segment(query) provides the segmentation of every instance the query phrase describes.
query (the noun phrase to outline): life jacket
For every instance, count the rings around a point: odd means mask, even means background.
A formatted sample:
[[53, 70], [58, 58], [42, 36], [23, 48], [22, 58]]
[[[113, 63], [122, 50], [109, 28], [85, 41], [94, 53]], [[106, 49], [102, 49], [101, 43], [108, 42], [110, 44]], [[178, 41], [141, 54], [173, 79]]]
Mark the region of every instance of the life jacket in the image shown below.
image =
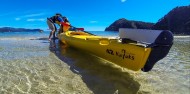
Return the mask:
[[69, 22], [61, 22], [61, 26], [63, 27], [63, 32], [64, 32], [68, 31], [70, 27], [71, 27]]

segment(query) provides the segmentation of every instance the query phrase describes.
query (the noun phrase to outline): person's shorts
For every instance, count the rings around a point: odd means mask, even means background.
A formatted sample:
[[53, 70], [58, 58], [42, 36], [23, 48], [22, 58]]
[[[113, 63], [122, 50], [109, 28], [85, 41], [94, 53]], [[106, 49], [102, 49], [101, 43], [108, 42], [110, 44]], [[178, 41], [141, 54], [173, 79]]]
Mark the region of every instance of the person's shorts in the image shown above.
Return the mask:
[[49, 29], [53, 30], [51, 31], [56, 31], [56, 28], [54, 23], [48, 19], [47, 20], [47, 24], [49, 27]]

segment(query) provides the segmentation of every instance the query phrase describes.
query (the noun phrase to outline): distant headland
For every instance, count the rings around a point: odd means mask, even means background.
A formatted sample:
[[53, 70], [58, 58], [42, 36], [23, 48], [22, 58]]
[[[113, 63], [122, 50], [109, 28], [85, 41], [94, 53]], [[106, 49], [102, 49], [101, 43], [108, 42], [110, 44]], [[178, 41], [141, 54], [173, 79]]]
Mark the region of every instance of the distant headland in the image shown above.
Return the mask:
[[32, 29], [20, 28], [6, 27], [1, 27], [0, 30], [0, 32], [43, 32], [43, 30], [39, 29]]
[[117, 20], [110, 25], [110, 26], [105, 29], [105, 31], [119, 31], [119, 28], [128, 28], [141, 29], [145, 29], [162, 30], [169, 30], [175, 34], [186, 35], [190, 35], [190, 4], [189, 6], [185, 6], [177, 7], [173, 9], [167, 14], [163, 17], [156, 23], [152, 23], [139, 21], [134, 21], [128, 20], [124, 18], [122, 18], [118, 20]]

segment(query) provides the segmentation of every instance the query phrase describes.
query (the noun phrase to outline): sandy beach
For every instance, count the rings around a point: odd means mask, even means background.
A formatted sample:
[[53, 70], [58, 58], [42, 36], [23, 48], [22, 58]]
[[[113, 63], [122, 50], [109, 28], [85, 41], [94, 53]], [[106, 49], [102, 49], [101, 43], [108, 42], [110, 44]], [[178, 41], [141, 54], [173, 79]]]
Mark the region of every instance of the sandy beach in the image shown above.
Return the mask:
[[[160, 61], [156, 64], [152, 71], [146, 73], [141, 71], [137, 72], [131, 71], [127, 69], [123, 68], [97, 57], [66, 46], [59, 43], [58, 40], [54, 42], [49, 42], [47, 38], [47, 34], [38, 35], [38, 34], [34, 35], [29, 34], [24, 36], [15, 36], [11, 37], [11, 35], [4, 37], [0, 37], [0, 93], [3, 94], [174, 94], [172, 93], [181, 94], [187, 94], [190, 92], [189, 89], [190, 74], [189, 57], [189, 37], [175, 37], [174, 44], [170, 52], [167, 57]], [[1, 34], [5, 36], [4, 33]]]
[[0, 86], [1, 88], [0, 93], [3, 94], [15, 93], [16, 94], [29, 94], [33, 93], [42, 94], [91, 94], [92, 92], [86, 85], [81, 78], [81, 76], [72, 72], [67, 64], [57, 58], [53, 52], [49, 51], [49, 45], [48, 41], [45, 41], [46, 43], [40, 43], [44, 41], [38, 40], [1, 40], [0, 55], [1, 56], [0, 63], [0, 71], [1, 69], [0, 78]]

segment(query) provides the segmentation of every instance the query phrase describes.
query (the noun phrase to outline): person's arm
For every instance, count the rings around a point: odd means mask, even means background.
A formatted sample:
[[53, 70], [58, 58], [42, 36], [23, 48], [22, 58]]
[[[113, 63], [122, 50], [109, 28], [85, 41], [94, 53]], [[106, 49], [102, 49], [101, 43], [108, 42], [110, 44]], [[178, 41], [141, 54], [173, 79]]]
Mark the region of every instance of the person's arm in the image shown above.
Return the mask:
[[60, 17], [57, 17], [56, 21], [55, 22], [60, 26], [63, 21], [64, 20]]
[[62, 17], [57, 17], [57, 19], [59, 22], [63, 22], [63, 21]]

